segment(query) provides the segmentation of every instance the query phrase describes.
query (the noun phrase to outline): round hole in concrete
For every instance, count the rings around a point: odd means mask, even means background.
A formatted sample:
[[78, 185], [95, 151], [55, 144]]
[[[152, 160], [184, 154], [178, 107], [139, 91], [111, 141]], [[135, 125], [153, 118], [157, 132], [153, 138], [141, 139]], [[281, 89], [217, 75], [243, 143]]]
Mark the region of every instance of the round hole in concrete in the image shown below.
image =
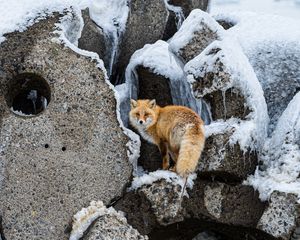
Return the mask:
[[62, 151], [66, 151], [66, 147], [62, 147]]
[[51, 99], [51, 93], [50, 86], [44, 78], [39, 75], [32, 73], [23, 73], [16, 76], [10, 81], [7, 99], [8, 107], [17, 115], [27, 117], [35, 116], [39, 114], [45, 110]]

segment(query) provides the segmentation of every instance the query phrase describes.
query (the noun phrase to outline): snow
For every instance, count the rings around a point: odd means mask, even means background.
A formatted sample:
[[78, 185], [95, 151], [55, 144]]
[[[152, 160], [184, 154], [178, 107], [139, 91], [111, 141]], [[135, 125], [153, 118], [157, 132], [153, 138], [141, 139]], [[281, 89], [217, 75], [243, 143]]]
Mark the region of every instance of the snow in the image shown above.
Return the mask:
[[185, 65], [184, 70], [187, 74], [187, 78], [190, 83], [194, 82], [196, 78], [201, 78], [208, 72], [216, 73], [219, 69], [215, 64], [220, 61], [222, 64], [223, 71], [231, 76], [229, 82], [222, 83], [219, 78], [214, 78], [212, 85], [208, 88], [203, 89], [201, 92], [196, 92], [194, 93], [198, 98], [220, 89], [223, 92], [231, 88], [235, 88], [239, 90], [244, 97], [247, 105], [252, 112], [247, 116], [245, 121], [230, 119], [226, 121], [232, 125], [234, 124], [236, 129], [230, 140], [231, 145], [238, 142], [242, 150], [246, 151], [249, 147], [253, 150], [259, 150], [266, 137], [268, 121], [267, 108], [262, 89], [260, 84], [257, 79], [252, 67], [239, 45], [240, 44], [233, 39], [235, 38], [227, 37], [220, 41], [215, 41], [208, 46], [203, 52]]
[[175, 53], [179, 53], [180, 49], [187, 45], [197, 32], [200, 32], [205, 26], [209, 26], [212, 31], [217, 33], [217, 35], [223, 36], [224, 34], [224, 29], [207, 13], [199, 9], [194, 9], [190, 14], [187, 19], [183, 22], [181, 27], [170, 40], [170, 49]]
[[300, 92], [293, 99], [283, 113], [279, 120], [271, 138], [266, 141], [263, 154], [261, 154], [263, 163], [263, 167], [257, 169], [254, 175], [249, 177], [245, 183], [252, 185], [259, 191], [261, 199], [265, 200], [269, 198], [272, 192], [275, 190], [288, 193], [293, 193], [297, 195], [300, 203], [300, 178], [299, 180], [300, 169], [300, 110], [299, 106], [300, 102]]
[[127, 222], [122, 212], [118, 212], [114, 209], [112, 207], [108, 208], [105, 207], [102, 201], [93, 201], [89, 204], [91, 205], [86, 208], [83, 208], [73, 216], [73, 222], [71, 234], [69, 240], [77, 240], [81, 239], [84, 233], [93, 222], [100, 217], [106, 215], [112, 215], [122, 219], [125, 222]]
[[236, 38], [240, 44], [245, 54], [248, 58], [261, 84], [264, 91], [270, 118], [269, 135], [274, 129], [278, 119], [292, 98], [300, 87], [300, 70], [299, 66], [300, 62], [300, 19], [296, 20], [274, 15], [264, 15], [248, 12], [236, 12], [232, 13], [225, 13], [214, 16], [218, 20], [225, 20], [223, 21], [234, 23], [234, 26], [226, 31], [229, 35]]
[[[170, 183], [174, 185], [180, 185], [183, 190], [183, 188], [185, 183], [185, 179], [181, 177], [174, 172], [163, 170], [156, 170], [158, 171], [151, 172], [147, 174], [143, 174], [142, 176], [138, 176], [134, 177], [131, 186], [128, 190], [131, 191], [136, 190], [141, 187], [145, 185], [150, 185], [159, 180], [163, 179]], [[194, 172], [194, 174], [190, 174], [187, 179], [187, 182], [186, 187], [190, 188], [191, 189], [193, 188], [194, 180], [195, 180], [197, 176]], [[185, 194], [187, 194], [186, 191]]]
[[53, 12], [61, 12], [65, 9], [68, 9], [72, 6], [74, 10], [78, 11], [80, 9], [86, 8], [89, 4], [89, 0], [50, 0], [52, 1], [42, 0], [38, 1], [32, 0], [21, 0], [23, 1], [15, 0], [9, 0], [11, 1], [4, 0], [0, 0], [0, 43], [5, 40], [4, 34], [15, 31], [24, 31], [29, 26], [35, 23], [36, 21], [46, 17], [47, 15]]
[[168, 10], [174, 12], [174, 13], [176, 17], [176, 25], [178, 30], [180, 28], [182, 24], [185, 19], [185, 18], [182, 8], [180, 6], [176, 6], [169, 4], [169, 0], [164, 0], [166, 7]]
[[153, 44], [147, 44], [141, 49], [136, 51], [132, 56], [129, 64], [126, 69], [126, 83], [128, 87], [130, 97], [137, 100], [139, 85], [138, 87], [137, 67], [140, 66], [151, 69], [153, 73], [166, 77], [170, 80], [170, 87], [172, 99], [174, 105], [180, 105], [187, 106], [191, 108], [200, 115], [202, 106], [201, 107], [201, 103], [196, 101], [192, 95], [190, 87], [186, 80], [183, 70], [183, 65], [174, 54], [169, 51], [169, 43], [159, 40]]
[[283, 16], [295, 19], [300, 19], [300, 9], [299, 0], [211, 0], [210, 13], [215, 14], [222, 12], [228, 12], [226, 13], [235, 12], [251, 11], [263, 14], [274, 14]]

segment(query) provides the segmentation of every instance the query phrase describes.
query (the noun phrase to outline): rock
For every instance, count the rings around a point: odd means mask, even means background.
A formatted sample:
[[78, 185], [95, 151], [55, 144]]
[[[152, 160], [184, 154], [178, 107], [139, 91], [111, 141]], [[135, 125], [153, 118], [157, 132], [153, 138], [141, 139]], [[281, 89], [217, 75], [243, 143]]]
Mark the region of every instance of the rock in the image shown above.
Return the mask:
[[[143, 185], [134, 192], [130, 192], [125, 195], [126, 201], [122, 200], [115, 206], [116, 209], [124, 211], [130, 224], [137, 229], [143, 234], [149, 234], [154, 229], [179, 222], [186, 221], [190, 219], [197, 219], [200, 221], [209, 221], [221, 224], [226, 224], [236, 226], [240, 226], [255, 229], [257, 224], [263, 213], [265, 206], [258, 198], [258, 193], [252, 187], [241, 185], [234, 186], [218, 182], [213, 183], [205, 180], [197, 179], [192, 189], [188, 191], [189, 197], [181, 197], [182, 192], [181, 185], [173, 181], [168, 181], [161, 179], [149, 185]], [[149, 225], [141, 230], [141, 221]], [[139, 220], [131, 221], [135, 216], [139, 216]], [[146, 211], [145, 218], [141, 217]], [[127, 202], [131, 207], [127, 208]], [[143, 209], [138, 209], [140, 205]], [[152, 219], [155, 215], [155, 220]]]
[[287, 194], [276, 191], [272, 193], [269, 204], [258, 223], [257, 228], [262, 230], [279, 239], [288, 240], [290, 239], [296, 226], [296, 222], [299, 217], [299, 211], [296, 209], [299, 208], [299, 204], [297, 204], [297, 200], [296, 196], [292, 194]]
[[139, 240], [145, 240], [149, 238], [141, 235], [140, 235], [138, 231], [133, 228], [127, 223], [126, 218], [125, 218], [121, 216], [113, 216], [105, 215], [105, 216], [98, 218], [93, 225], [86, 236], [82, 239], [85, 240], [114, 240], [118, 239]]
[[[244, 52], [252, 66], [262, 87], [268, 108], [268, 113], [270, 117], [270, 122], [268, 134], [270, 135], [275, 128], [277, 121], [292, 99], [300, 89], [300, 71], [299, 67], [300, 61], [300, 44], [298, 40], [300, 37], [299, 24], [294, 20], [279, 16], [274, 16], [252, 13], [237, 13], [224, 14], [217, 16], [216, 20], [224, 25], [230, 26], [234, 26], [227, 31], [233, 38], [237, 38]], [[276, 25], [276, 31], [273, 30]]]
[[143, 186], [138, 190], [144, 194], [148, 201], [150, 202], [152, 210], [156, 217], [157, 222], [161, 225], [168, 225], [173, 223], [182, 221], [184, 217], [180, 214], [181, 210], [181, 204], [182, 200], [181, 197], [182, 187], [177, 184], [169, 184], [164, 180], [155, 183], [155, 184]]
[[[226, 39], [222, 41], [217, 41], [208, 46], [202, 53], [185, 65], [188, 81], [192, 84], [194, 96], [205, 101], [211, 110], [212, 122], [206, 126], [206, 134], [207, 140], [203, 154], [199, 164], [199, 169], [202, 175], [213, 175], [223, 179], [227, 177], [227, 181], [239, 181], [246, 178], [248, 174], [253, 173], [257, 164], [257, 154], [254, 152], [261, 149], [267, 134], [266, 130], [268, 122], [267, 109], [262, 89], [247, 59], [243, 54], [237, 43], [232, 44], [232, 40]], [[248, 139], [249, 134], [248, 130], [253, 131]]]
[[99, 56], [104, 62], [106, 69], [110, 69], [111, 55], [112, 43], [109, 38], [97, 24], [90, 18], [89, 11], [90, 10], [86, 9], [82, 11], [82, 15], [84, 22], [84, 26], [82, 30], [81, 36], [78, 40], [78, 47], [85, 50], [89, 51], [96, 52]]
[[264, 203], [261, 202], [258, 197], [258, 193], [252, 187], [241, 185], [232, 186], [227, 184], [216, 182], [210, 182], [197, 179], [194, 184], [193, 189], [188, 191], [189, 196], [190, 197], [183, 202], [183, 207], [186, 212], [185, 214], [190, 218], [197, 218], [202, 219], [207, 217], [211, 220], [221, 223], [238, 226], [242, 226], [246, 227], [255, 228], [255, 227], [263, 212], [264, 208]]
[[[105, 75], [90, 58], [79, 55], [53, 39], [59, 37], [52, 32], [60, 18], [57, 14], [33, 25], [23, 32], [15, 32], [6, 35], [7, 40], [0, 45], [0, 59], [2, 59], [0, 69], [0, 88], [1, 96], [0, 100], [1, 118], [1, 129], [0, 138], [1, 142], [0, 187], [0, 215], [2, 219], [2, 230], [6, 240], [33, 239], [68, 239], [68, 226], [72, 215], [92, 199], [102, 199], [106, 205], [113, 199], [121, 195], [131, 176], [132, 167], [128, 160], [126, 145], [129, 139], [122, 131], [117, 120], [115, 94], [105, 81]], [[19, 110], [14, 113], [10, 108]]]
[[114, 74], [114, 82], [119, 83], [125, 80], [124, 75], [126, 67], [129, 62], [131, 55], [138, 49], [142, 48], [146, 44], [154, 43], [155, 42], [163, 37], [167, 19], [168, 12], [166, 8], [163, 0], [148, 0], [144, 1], [136, 0], [131, 0], [130, 11], [127, 21], [126, 30], [121, 40], [118, 58], [117, 62], [116, 62], [113, 74]]
[[73, 220], [72, 231], [70, 236], [70, 240], [75, 240], [79, 239], [88, 240], [96, 240], [101, 239], [105, 240], [116, 239], [128, 239], [135, 240], [133, 239], [145, 240], [149, 238], [147, 236], [143, 236], [135, 229], [127, 223], [127, 221], [122, 212], [117, 212], [113, 207], [107, 208], [104, 206], [102, 201], [97, 201], [99, 202], [92, 201], [88, 207], [81, 210], [74, 215]]
[[201, 53], [208, 45], [214, 41], [223, 39], [225, 31], [210, 15], [204, 12], [199, 9], [194, 9], [183, 23], [181, 27], [176, 33], [170, 41], [170, 50], [178, 56], [185, 63], [186, 63]]
[[208, 9], [208, 0], [189, 0], [185, 1], [177, 0], [169, 0], [168, 3], [175, 6], [180, 6], [183, 10], [185, 17], [187, 17], [193, 9], [200, 9], [204, 11], [207, 11]]
[[211, 176], [226, 182], [232, 182], [241, 181], [254, 172], [256, 168], [257, 164], [257, 156], [256, 152], [248, 151], [245, 153], [241, 150], [239, 144], [231, 146], [227, 143], [234, 132], [234, 128], [229, 128], [226, 132], [214, 134], [210, 136], [206, 139], [205, 146], [200, 160], [198, 166], [199, 176], [205, 176], [203, 177]]

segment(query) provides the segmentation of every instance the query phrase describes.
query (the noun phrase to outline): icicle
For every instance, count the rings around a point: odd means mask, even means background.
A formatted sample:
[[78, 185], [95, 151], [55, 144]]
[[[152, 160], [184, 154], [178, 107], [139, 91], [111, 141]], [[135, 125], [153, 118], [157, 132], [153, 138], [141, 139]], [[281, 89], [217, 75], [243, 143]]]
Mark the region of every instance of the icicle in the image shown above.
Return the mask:
[[224, 119], [226, 119], [227, 115], [226, 100], [226, 90], [223, 90], [222, 93], [223, 102], [224, 112]]

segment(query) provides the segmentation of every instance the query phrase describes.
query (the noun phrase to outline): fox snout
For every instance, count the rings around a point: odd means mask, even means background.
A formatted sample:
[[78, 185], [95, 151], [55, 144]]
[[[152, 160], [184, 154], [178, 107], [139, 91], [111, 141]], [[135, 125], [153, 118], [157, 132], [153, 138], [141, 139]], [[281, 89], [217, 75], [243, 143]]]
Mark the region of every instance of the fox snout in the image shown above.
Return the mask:
[[145, 121], [140, 119], [139, 121], [138, 119], [138, 123], [142, 125], [142, 123], [143, 125]]

